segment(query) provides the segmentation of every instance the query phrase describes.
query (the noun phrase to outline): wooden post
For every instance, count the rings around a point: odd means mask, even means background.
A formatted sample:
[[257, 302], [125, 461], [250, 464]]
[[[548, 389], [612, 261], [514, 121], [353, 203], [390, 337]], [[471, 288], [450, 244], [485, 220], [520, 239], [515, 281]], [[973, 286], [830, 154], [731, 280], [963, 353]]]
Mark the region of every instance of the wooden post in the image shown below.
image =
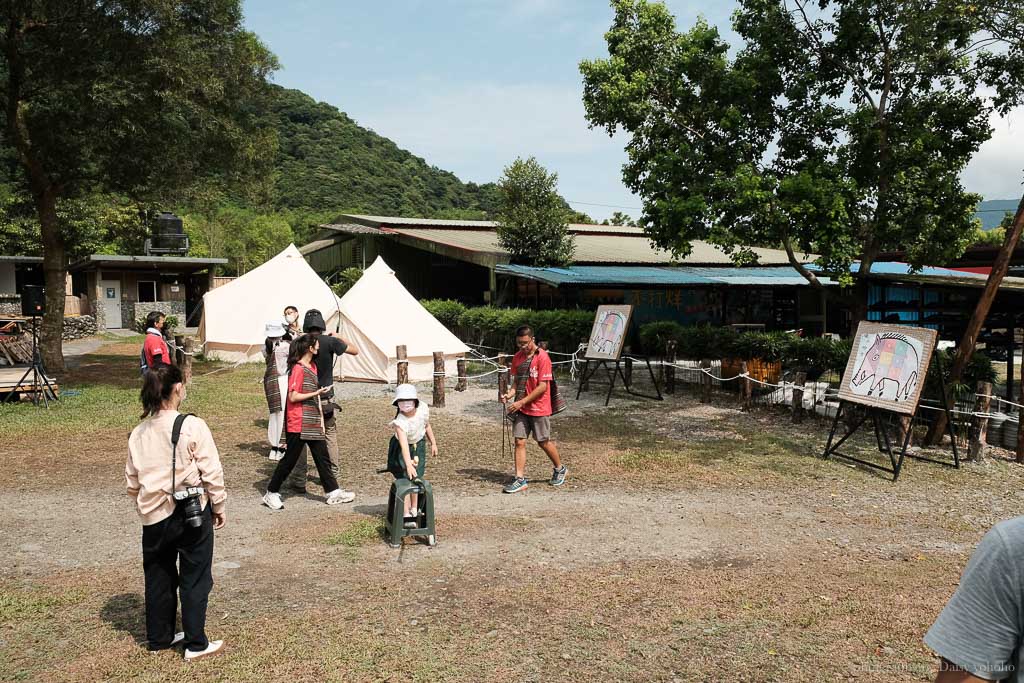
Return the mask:
[[[989, 418], [979, 415], [972, 419], [968, 452], [968, 460], [983, 461], [984, 453], [984, 448], [987, 442], [987, 430]], [[992, 384], [988, 382], [978, 381], [976, 390], [975, 413], [989, 414], [992, 398]]]
[[632, 381], [633, 363], [632, 359], [627, 357], [625, 360], [625, 365], [624, 374], [626, 386], [628, 387], [632, 385]]
[[434, 367], [433, 380], [433, 402], [432, 407], [445, 407], [445, 360], [444, 353], [436, 350], [433, 354]]
[[183, 339], [183, 347], [184, 351], [183, 355], [182, 370], [186, 385], [191, 384], [192, 378], [192, 368], [194, 348], [194, 338], [190, 336]]
[[711, 399], [712, 377], [703, 371], [711, 369], [711, 362], [707, 358], [700, 361], [700, 367], [702, 371], [700, 375], [701, 397], [701, 403], [709, 403]]
[[667, 394], [675, 394], [675, 368], [673, 364], [676, 362], [676, 348], [677, 342], [671, 340], [666, 343], [665, 363], [665, 385]]
[[175, 360], [174, 364], [180, 368], [184, 367], [183, 366], [185, 356], [184, 353], [184, 335], [174, 335], [174, 344], [175, 348], [174, 355]]
[[745, 410], [750, 408], [752, 403], [752, 399], [753, 383], [748, 376], [749, 372], [749, 366], [747, 361], [743, 361], [741, 367], [741, 398], [742, 396], [741, 402]]
[[455, 390], [461, 392], [467, 390], [467, 379], [466, 362], [465, 358], [459, 358], [457, 361], [457, 368], [458, 378]]
[[[1024, 463], [1024, 408], [1019, 408], [1018, 415], [1017, 445], [1016, 460], [1019, 463]], [[1017, 401], [1024, 406], [1024, 361], [1021, 365], [1020, 398]]]
[[408, 384], [408, 370], [407, 349], [406, 345], [398, 345], [396, 348], [397, 384]]
[[[589, 378], [581, 384], [581, 391], [589, 391]], [[583, 338], [579, 341], [584, 345], [584, 356], [585, 358], [588, 342], [589, 340], [587, 338]], [[586, 369], [587, 364], [584, 359], [584, 372]]]
[[792, 405], [793, 409], [792, 420], [795, 424], [803, 421], [805, 414], [803, 403], [806, 380], [806, 372], [800, 371], [796, 373], [792, 394]]
[[509, 373], [507, 367], [507, 355], [503, 353], [498, 353], [498, 364], [501, 369], [497, 374], [498, 380], [498, 392], [499, 400], [504, 397], [508, 390]]

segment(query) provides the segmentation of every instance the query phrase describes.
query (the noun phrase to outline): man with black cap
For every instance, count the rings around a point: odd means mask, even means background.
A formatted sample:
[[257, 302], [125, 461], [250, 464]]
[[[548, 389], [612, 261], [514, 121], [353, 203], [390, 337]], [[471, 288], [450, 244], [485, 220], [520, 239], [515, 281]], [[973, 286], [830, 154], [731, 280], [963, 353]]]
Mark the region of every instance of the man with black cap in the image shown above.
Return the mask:
[[[338, 478], [340, 461], [338, 448], [336, 412], [338, 407], [334, 399], [333, 379], [333, 370], [336, 357], [343, 354], [358, 355], [359, 351], [346, 340], [336, 333], [326, 333], [326, 324], [320, 310], [310, 309], [305, 314], [303, 325], [303, 332], [319, 339], [319, 352], [315, 359], [320, 387], [332, 389], [322, 398], [326, 441], [332, 473]], [[304, 449], [303, 453], [289, 478], [288, 485], [297, 490], [304, 490], [308, 465], [308, 449]], [[353, 492], [342, 490], [342, 502], [352, 502], [356, 496]]]

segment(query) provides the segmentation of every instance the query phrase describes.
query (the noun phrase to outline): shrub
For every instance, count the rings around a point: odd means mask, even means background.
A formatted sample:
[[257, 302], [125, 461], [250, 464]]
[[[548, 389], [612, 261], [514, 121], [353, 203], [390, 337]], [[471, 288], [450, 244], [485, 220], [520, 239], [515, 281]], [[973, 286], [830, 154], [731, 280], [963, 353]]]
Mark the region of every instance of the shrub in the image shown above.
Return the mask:
[[[165, 337], [173, 336], [173, 331], [178, 325], [179, 321], [175, 315], [166, 315], [163, 331]], [[135, 331], [142, 334], [146, 334], [146, 318], [137, 318], [134, 323], [134, 327]]]
[[[551, 350], [567, 353], [574, 351], [581, 340], [589, 336], [593, 323], [594, 315], [593, 311], [568, 309], [538, 310], [511, 308], [507, 309], [485, 306], [481, 307], [463, 307], [454, 324], [450, 325], [463, 340], [469, 343], [510, 351], [514, 351], [514, 332], [520, 325], [528, 325], [532, 327], [538, 341], [548, 341]], [[462, 305], [457, 302], [439, 301], [423, 301], [424, 306], [446, 325], [445, 317], [452, 319], [457, 308]]]
[[432, 299], [420, 301], [424, 308], [440, 322], [451, 330], [455, 330], [459, 324], [460, 318], [467, 309], [465, 305], [460, 302], [452, 300]]
[[356, 267], [350, 267], [341, 271], [337, 277], [337, 281], [330, 285], [336, 295], [342, 296], [350, 290], [363, 275], [363, 269]]
[[641, 325], [639, 333], [640, 344], [644, 353], [655, 355], [664, 353], [666, 342], [672, 340], [678, 345], [684, 329], [680, 324], [673, 321], [659, 321]]

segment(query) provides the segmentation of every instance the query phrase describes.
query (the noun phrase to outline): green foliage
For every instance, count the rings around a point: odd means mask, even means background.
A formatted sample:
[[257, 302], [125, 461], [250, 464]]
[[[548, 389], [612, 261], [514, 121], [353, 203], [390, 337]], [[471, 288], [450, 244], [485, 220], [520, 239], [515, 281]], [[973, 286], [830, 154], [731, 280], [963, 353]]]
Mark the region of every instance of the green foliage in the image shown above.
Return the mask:
[[[172, 337], [174, 330], [179, 326], [179, 319], [174, 315], [167, 315], [165, 318], [164, 326], [162, 331], [165, 337]], [[147, 329], [146, 324], [146, 317], [136, 318], [134, 322], [134, 327], [135, 331], [141, 334], [145, 334]]]
[[634, 219], [630, 216], [622, 212], [615, 211], [610, 219], [605, 219], [602, 223], [603, 225], [620, 226], [631, 226], [635, 225]]
[[288, 246], [293, 240], [292, 228], [282, 216], [260, 214], [251, 209], [228, 205], [217, 208], [207, 214], [187, 214], [182, 216], [185, 229], [192, 245], [190, 255], [199, 257], [228, 258], [230, 262], [223, 269], [223, 274], [233, 276], [241, 275], [265, 262]]
[[950, 386], [950, 372], [955, 351], [948, 349], [940, 349], [934, 354], [929, 369], [924, 390], [928, 396], [933, 397], [941, 396], [939, 377], [938, 372], [940, 367], [948, 388], [958, 400], [969, 400], [979, 381], [994, 382], [997, 376], [992, 360], [984, 352], [975, 351], [967, 362], [961, 382], [955, 385]]
[[850, 267], [856, 259], [869, 265], [880, 251], [905, 249], [914, 267], [960, 255], [973, 236], [973, 211], [979, 197], [964, 191], [959, 175], [980, 145], [991, 137], [990, 115], [1009, 111], [1024, 96], [1024, 54], [1016, 42], [1024, 23], [1024, 6], [996, 0], [893, 3], [881, 0], [822, 0], [806, 13], [774, 0], [740, 0], [732, 24], [742, 43], [733, 51], [703, 19], [680, 33], [666, 5], [645, 0], [612, 0], [615, 16], [606, 37], [609, 57], [581, 62], [587, 120], [612, 134], [621, 128], [631, 136], [623, 180], [645, 201], [642, 222], [657, 245], [686, 255], [693, 240], [705, 239], [729, 251], [740, 264], [757, 258], [745, 245], [788, 245], [796, 252], [820, 254], [818, 264], [847, 284], [857, 276]]
[[557, 175], [547, 171], [531, 156], [527, 161], [519, 158], [507, 167], [499, 184], [501, 203], [497, 218], [497, 234], [500, 245], [510, 252], [511, 262], [535, 266], [550, 266], [565, 265], [571, 262], [574, 245], [567, 226], [568, 216], [564, 201], [557, 193]]
[[469, 219], [488, 218], [496, 212], [498, 202], [495, 184], [462, 183], [454, 174], [429, 165], [426, 161], [398, 147], [394, 142], [358, 125], [343, 112], [328, 104], [319, 102], [299, 91], [273, 86], [264, 122], [276, 129], [279, 142], [275, 167], [276, 175], [271, 192], [271, 205], [275, 210], [306, 211]]
[[[594, 311], [557, 309], [553, 310], [534, 310], [485, 306], [466, 308], [458, 317], [457, 324], [449, 327], [467, 342], [501, 349], [514, 350], [514, 330], [522, 325], [529, 325], [533, 328], [537, 341], [548, 341], [552, 351], [570, 353], [575, 350], [581, 340], [588, 337], [593, 325]], [[455, 310], [454, 306], [447, 310], [441, 305], [456, 302], [424, 301], [424, 305], [443, 322], [442, 315], [450, 320]]]
[[658, 321], [642, 325], [639, 330], [639, 335], [642, 352], [653, 355], [664, 353], [666, 343], [671, 340], [678, 343], [683, 333], [684, 327], [675, 321]]
[[989, 230], [984, 230], [980, 228], [976, 228], [972, 242], [973, 246], [987, 246], [998, 247], [1002, 246], [1005, 241], [1006, 235], [1006, 230], [1003, 226]]
[[421, 305], [442, 324], [450, 330], [455, 330], [459, 324], [461, 316], [466, 312], [467, 308], [463, 303], [453, 300], [431, 299], [420, 301]]
[[342, 271], [337, 277], [337, 281], [331, 284], [332, 289], [338, 296], [342, 296], [350, 290], [363, 275], [363, 268], [351, 267]]
[[841, 369], [842, 364], [845, 364], [848, 353], [844, 354], [839, 366], [836, 366], [836, 353], [835, 348], [838, 343], [826, 337], [791, 337], [783, 361], [787, 367], [807, 372], [819, 372], [830, 369]]

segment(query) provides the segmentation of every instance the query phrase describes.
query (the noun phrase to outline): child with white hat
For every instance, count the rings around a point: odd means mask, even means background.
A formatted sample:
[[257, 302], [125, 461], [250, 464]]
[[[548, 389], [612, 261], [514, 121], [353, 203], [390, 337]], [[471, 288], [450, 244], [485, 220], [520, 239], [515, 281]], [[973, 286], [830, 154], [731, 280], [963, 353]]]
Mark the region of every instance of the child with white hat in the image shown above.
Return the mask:
[[[388, 453], [388, 470], [396, 479], [403, 478], [413, 480], [424, 477], [426, 461], [426, 444], [429, 439], [431, 457], [437, 457], [437, 444], [429, 422], [429, 407], [419, 401], [416, 387], [410, 383], [397, 386], [393, 403], [396, 408], [396, 416], [390, 423], [394, 428], [395, 432], [390, 441]], [[404, 525], [407, 529], [416, 527], [415, 512], [418, 508], [418, 494], [412, 494], [405, 497]]]

